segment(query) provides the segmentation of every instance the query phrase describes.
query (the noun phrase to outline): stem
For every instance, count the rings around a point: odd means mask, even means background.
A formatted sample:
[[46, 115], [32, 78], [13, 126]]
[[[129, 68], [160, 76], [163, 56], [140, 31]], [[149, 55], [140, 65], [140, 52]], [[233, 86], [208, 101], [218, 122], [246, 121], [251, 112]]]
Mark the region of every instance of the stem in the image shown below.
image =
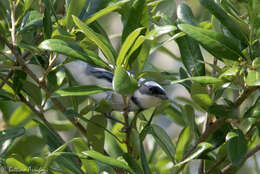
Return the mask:
[[239, 96], [234, 104], [235, 107], [237, 107], [241, 105], [248, 97], [249, 95], [255, 91], [260, 88], [260, 86], [253, 86], [251, 87], [246, 87], [241, 95]]
[[[257, 145], [257, 146], [247, 153], [246, 158], [245, 156], [244, 162], [249, 158], [255, 154], [256, 152], [260, 151], [260, 144]], [[221, 174], [223, 174], [227, 173], [233, 169], [233, 165], [231, 164], [229, 164], [223, 168], [221, 172], [223, 173]]]
[[132, 152], [132, 148], [130, 144], [130, 138], [131, 128], [129, 124], [129, 117], [128, 113], [129, 109], [128, 110], [129, 106], [127, 102], [127, 97], [123, 96], [121, 97], [123, 97], [124, 105], [123, 114], [125, 122], [125, 131], [126, 135], [125, 144], [126, 144], [128, 153], [131, 153]]
[[[222, 125], [227, 122], [231, 120], [229, 120], [224, 118], [223, 119], [219, 119], [215, 122], [207, 127], [206, 130], [199, 138], [190, 149], [186, 152], [181, 161], [185, 160], [188, 156], [192, 154], [192, 153], [196, 148], [198, 145], [199, 144], [204, 141], [212, 134]], [[187, 163], [183, 164], [178, 170], [177, 173], [180, 173], [184, 168], [186, 164]]]
[[[46, 92], [47, 96], [51, 96], [51, 93], [47, 87], [45, 81], [40, 81], [37, 77], [26, 65], [26, 64], [15, 46], [7, 41], [5, 37], [4, 38], [0, 32], [0, 40], [2, 40], [7, 46], [11, 51], [16, 58], [16, 59], [21, 66], [23, 67], [23, 71], [27, 73], [34, 81], [38, 83], [41, 88]], [[80, 130], [83, 135], [87, 138], [86, 133], [86, 131], [84, 127], [80, 124], [76, 118], [70, 117], [69, 119], [73, 124], [76, 127]], [[51, 98], [52, 103], [63, 113], [66, 112], [66, 108], [55, 98]]]
[[12, 28], [10, 29], [11, 33], [12, 43], [14, 45], [16, 45], [16, 39], [15, 34], [16, 26], [15, 15], [15, 11], [16, 5], [15, 1], [9, 0], [11, 9], [11, 20]]

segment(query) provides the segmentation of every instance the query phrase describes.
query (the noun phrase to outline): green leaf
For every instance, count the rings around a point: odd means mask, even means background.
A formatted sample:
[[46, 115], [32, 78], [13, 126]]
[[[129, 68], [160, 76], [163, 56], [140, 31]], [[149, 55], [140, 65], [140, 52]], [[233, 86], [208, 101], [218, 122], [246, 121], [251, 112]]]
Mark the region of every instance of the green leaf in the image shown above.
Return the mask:
[[[88, 123], [86, 131], [87, 131], [87, 136], [89, 145], [91, 145], [93, 149], [94, 150], [101, 153], [104, 153], [104, 147], [105, 133], [104, 129], [101, 127], [103, 127], [107, 127], [107, 121], [105, 117], [101, 115], [93, 115], [90, 120], [91, 122], [89, 123]], [[93, 122], [98, 124], [102, 126], [97, 126], [94, 124], [91, 123]]]
[[88, 86], [77, 86], [69, 87], [64, 89], [60, 89], [56, 91], [54, 95], [55, 97], [62, 96], [82, 96], [95, 94], [111, 90], [110, 88], [101, 86], [90, 85]]
[[147, 58], [148, 58], [151, 47], [149, 41], [145, 40], [143, 43], [143, 45], [136, 59], [136, 65], [135, 63], [133, 67], [135, 71], [133, 71], [137, 73], [135, 74], [140, 74], [143, 70], [146, 63]]
[[210, 11], [215, 17], [219, 19], [219, 20], [234, 36], [240, 40], [245, 44], [247, 44], [248, 43], [249, 33], [248, 25], [243, 22], [238, 20], [229, 14], [227, 13], [219, 6], [212, 0], [199, 0], [202, 5]]
[[[34, 120], [39, 126], [42, 136], [49, 148], [50, 152], [54, 152], [54, 154], [58, 151], [62, 151], [64, 150], [68, 152], [70, 151], [66, 144], [63, 144], [63, 142], [60, 137], [55, 134], [41, 122], [37, 120]], [[77, 160], [74, 156], [73, 158], [71, 157], [60, 156], [54, 155], [55, 157], [56, 162], [63, 167], [67, 169], [76, 174], [83, 174], [83, 172], [77, 164], [76, 161]], [[48, 167], [48, 166], [53, 159], [52, 158], [45, 162], [45, 168]]]
[[240, 56], [244, 58], [244, 57], [240, 51], [238, 46], [232, 39], [227, 37], [223, 34], [214, 32], [210, 30], [204, 29], [190, 25], [186, 24], [179, 24], [178, 27], [181, 30], [186, 33], [191, 37], [196, 40], [209, 52], [214, 56], [219, 59], [221, 60], [223, 58], [233, 60], [237, 60]]
[[173, 122], [181, 126], [185, 126], [185, 120], [184, 122], [183, 117], [180, 111], [174, 107], [173, 106], [169, 106], [169, 107], [165, 109], [164, 113], [168, 116], [169, 119], [173, 120]]
[[49, 0], [44, 0], [45, 4], [44, 15], [43, 20], [43, 24], [44, 38], [47, 39], [51, 38], [52, 30], [52, 22], [51, 18], [52, 14], [51, 8], [52, 10], [51, 3]]
[[192, 77], [179, 80], [172, 81], [171, 84], [181, 83], [187, 81], [192, 81], [202, 84], [220, 84], [224, 82], [224, 81], [218, 78], [217, 78], [210, 76], [195, 76], [197, 77]]
[[117, 92], [124, 95], [131, 95], [135, 92], [134, 91], [138, 89], [138, 84], [136, 80], [132, 77], [129, 74], [123, 67], [119, 66], [115, 69], [113, 80], [113, 89]]
[[237, 129], [233, 131], [228, 133], [226, 138], [226, 142], [227, 152], [228, 157], [232, 164], [233, 165], [238, 167], [239, 166], [244, 162], [247, 152], [247, 142], [244, 135], [242, 131], [238, 129]]
[[19, 126], [11, 128], [4, 130], [0, 131], [0, 144], [4, 143], [5, 140], [6, 142], [6, 140], [18, 137], [24, 134], [25, 134], [25, 129], [22, 127], [17, 127]]
[[152, 135], [157, 143], [159, 144], [162, 149], [167, 155], [172, 162], [175, 163], [174, 157], [175, 153], [175, 148], [169, 136], [168, 135], [161, 127], [154, 124], [152, 124], [149, 129], [149, 131]]
[[232, 108], [231, 106], [216, 104], [212, 104], [208, 109], [208, 111], [209, 113], [214, 115], [218, 118], [233, 118], [237, 117], [236, 108]]
[[206, 142], [203, 142], [199, 144], [195, 150], [195, 152], [194, 152], [188, 157], [184, 160], [174, 166], [180, 166], [198, 157], [204, 152], [213, 147], [212, 146], [212, 145]]
[[177, 27], [176, 27], [172, 25], [163, 25], [165, 26], [161, 26], [157, 27], [154, 29], [150, 31], [146, 34], [145, 38], [149, 40], [154, 40], [154, 39], [163, 35], [171, 32], [177, 30]]
[[100, 67], [107, 69], [111, 69], [110, 68], [107, 63], [102, 60], [95, 52], [89, 50], [85, 50], [85, 51], [79, 46], [75, 44], [70, 42], [66, 42], [62, 40], [56, 39], [50, 39], [42, 42], [39, 46], [40, 49], [47, 50], [55, 52], [68, 56], [72, 58], [78, 59], [86, 62], [92, 65]]
[[195, 102], [199, 105], [205, 110], [207, 110], [207, 108], [213, 104], [213, 103], [208, 93], [206, 86], [202, 85], [198, 83], [193, 83], [191, 87], [191, 96], [194, 102]]
[[125, 16], [123, 15], [126, 19], [124, 23], [124, 28], [122, 33], [121, 42], [124, 43], [127, 37], [135, 30], [141, 27], [148, 28], [149, 19], [148, 12], [147, 4], [146, 0], [135, 0], [130, 8], [122, 9], [122, 11], [124, 10], [128, 10], [124, 13], [128, 14]]
[[140, 34], [143, 29], [143, 27], [141, 28], [139, 28], [135, 30], [128, 35], [126, 39], [123, 43], [118, 56], [116, 63], [117, 66], [119, 66], [123, 64], [125, 60], [127, 54], [129, 50], [132, 46]]
[[16, 109], [11, 116], [9, 120], [9, 124], [13, 126], [17, 126], [18, 125], [25, 120], [30, 116], [32, 112], [29, 107], [26, 106], [26, 105], [22, 105]]
[[247, 77], [246, 77], [245, 81], [248, 86], [260, 86], [260, 71], [249, 70], [248, 73]]
[[188, 24], [196, 26], [198, 25], [198, 23], [194, 17], [192, 13], [192, 11], [190, 7], [184, 3], [182, 3], [178, 5], [177, 10], [177, 16], [181, 23]]
[[25, 0], [24, 5], [24, 14], [30, 9], [32, 4], [34, 1], [35, 0]]
[[131, 0], [122, 0], [112, 5], [110, 5], [103, 9], [95, 13], [91, 16], [86, 19], [85, 23], [88, 24], [93, 23], [91, 22], [95, 21], [101, 17], [106, 15], [118, 9], [124, 5], [126, 3], [130, 1]]
[[128, 164], [134, 171], [136, 174], [143, 174], [143, 172], [140, 166], [136, 161], [136, 160], [132, 158], [133, 157], [129, 155], [131, 154], [125, 153], [124, 152], [123, 157]]
[[140, 157], [142, 166], [144, 173], [145, 174], [152, 174], [150, 169], [146, 158], [144, 149], [143, 144], [143, 143], [139, 137], [140, 152]]
[[7, 90], [0, 89], [0, 101], [3, 101], [14, 100], [15, 96], [12, 94], [6, 91]]
[[225, 142], [225, 138], [227, 134], [231, 129], [232, 131], [232, 125], [231, 127], [230, 123], [226, 123], [221, 126], [213, 133], [207, 138], [207, 142], [208, 142], [213, 145], [213, 148], [211, 150], [215, 149], [221, 145]]
[[85, 35], [99, 47], [104, 55], [109, 61], [113, 66], [115, 63], [115, 57], [116, 53], [114, 49], [111, 44], [107, 41], [105, 37], [95, 32], [89, 27], [84, 23], [77, 18], [78, 17], [73, 16], [73, 19], [76, 25], [82, 30]]
[[123, 169], [133, 174], [135, 173], [125, 162], [121, 161], [115, 159], [104, 155], [98, 152], [94, 151], [86, 151], [81, 153], [83, 154], [83, 155], [87, 157], [91, 158], [105, 164], [119, 168]]
[[33, 83], [28, 81], [22, 81], [23, 87], [22, 87], [25, 92], [29, 97], [29, 98], [33, 98], [32, 99], [37, 105], [41, 105], [42, 101], [42, 98], [41, 89]]
[[252, 63], [253, 68], [256, 69], [260, 69], [260, 59], [258, 56], [257, 59], [256, 57]]
[[184, 128], [183, 129], [180, 134], [178, 139], [176, 147], [176, 151], [175, 156], [174, 155], [175, 160], [179, 162], [183, 157], [184, 154], [187, 149], [186, 149], [188, 144], [190, 143], [191, 139], [191, 130], [189, 126], [188, 126]]
[[[82, 164], [84, 168], [88, 174], [94, 174], [98, 173], [98, 167], [97, 163], [93, 160], [83, 159], [81, 159]], [[90, 150], [89, 149], [88, 144], [86, 142], [83, 138], [74, 138], [73, 145], [75, 149], [75, 152], [78, 153], [78, 154], [83, 152], [84, 151]]]
[[[200, 50], [199, 44], [197, 41], [187, 35], [176, 39], [177, 44], [178, 44], [181, 55], [182, 61], [186, 69], [189, 73], [190, 75], [195, 76], [201, 76], [205, 75], [205, 65], [201, 62], [203, 62], [203, 58], [202, 54]], [[193, 25], [197, 26], [197, 23], [194, 17], [190, 8], [186, 4], [182, 3], [178, 6], [177, 11], [177, 13], [178, 19], [181, 23]]]
[[83, 9], [84, 8], [87, 1], [88, 0], [70, 0], [70, 1], [66, 14], [66, 19], [65, 17], [66, 22], [66, 26], [70, 31], [74, 25], [73, 26], [73, 21], [72, 17], [73, 15], [75, 16], [79, 16], [81, 13]]
[[7, 158], [6, 161], [6, 163], [9, 169], [16, 169], [18, 171], [27, 171], [29, 170], [27, 166], [25, 164], [18, 160], [12, 157], [11, 158]]
[[258, 110], [258, 108], [260, 105], [260, 95], [256, 100], [254, 104], [245, 112], [243, 117], [247, 117], [246, 118], [250, 117], [254, 117], [254, 112]]

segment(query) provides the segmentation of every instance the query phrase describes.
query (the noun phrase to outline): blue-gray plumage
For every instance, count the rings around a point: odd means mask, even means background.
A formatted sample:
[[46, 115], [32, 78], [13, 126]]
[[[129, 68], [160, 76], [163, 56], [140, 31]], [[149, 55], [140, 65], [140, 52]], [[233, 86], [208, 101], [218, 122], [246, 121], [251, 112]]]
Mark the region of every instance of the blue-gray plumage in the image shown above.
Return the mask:
[[[106, 86], [112, 88], [113, 73], [104, 69], [100, 68], [94, 67], [84, 62], [80, 61], [74, 61], [64, 65], [70, 72], [74, 78], [79, 84], [84, 85], [97, 85]], [[166, 100], [167, 96], [165, 90], [157, 83], [153, 81], [147, 81], [144, 79], [139, 79], [140, 88], [135, 91], [133, 96], [131, 96], [130, 100], [129, 109], [132, 110], [144, 109], [158, 105], [162, 100]], [[124, 106], [122, 97], [117, 92], [111, 91], [92, 95], [91, 96], [94, 100], [99, 101], [104, 98], [108, 100], [112, 106], [113, 110], [123, 110]]]

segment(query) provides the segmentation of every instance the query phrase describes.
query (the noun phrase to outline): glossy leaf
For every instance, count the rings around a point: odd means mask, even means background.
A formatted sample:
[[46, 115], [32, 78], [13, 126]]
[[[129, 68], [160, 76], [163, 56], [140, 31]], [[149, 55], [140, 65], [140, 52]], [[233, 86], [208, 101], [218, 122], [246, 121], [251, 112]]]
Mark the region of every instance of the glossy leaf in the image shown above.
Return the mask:
[[167, 155], [172, 162], [175, 163], [174, 157], [175, 153], [175, 148], [169, 136], [168, 135], [161, 127], [154, 124], [152, 124], [149, 129], [150, 134], [151, 133], [155, 140], [159, 145], [162, 149]]
[[23, 86], [23, 90], [24, 90], [27, 95], [28, 93], [29, 98], [33, 98], [32, 99], [37, 105], [41, 105], [42, 99], [41, 89], [33, 83], [28, 81], [22, 81]]
[[95, 32], [89, 27], [84, 23], [81, 21], [75, 16], [73, 16], [73, 19], [76, 25], [82, 30], [84, 34], [100, 48], [104, 55], [109, 61], [113, 66], [115, 63], [115, 57], [116, 53], [114, 49], [110, 43], [106, 40], [106, 38], [99, 34]]
[[191, 140], [191, 130], [189, 126], [184, 128], [183, 129], [180, 134], [176, 145], [176, 152], [174, 157], [177, 162], [178, 162], [182, 159], [187, 147], [187, 146]]
[[125, 60], [125, 58], [127, 54], [127, 53], [130, 49], [140, 34], [143, 29], [144, 28], [139, 28], [135, 30], [128, 35], [126, 39], [123, 43], [120, 50], [116, 63], [119, 66], [123, 64]]
[[177, 27], [176, 27], [172, 25], [165, 25], [163, 26], [157, 27], [154, 29], [150, 31], [146, 34], [145, 38], [149, 40], [153, 40], [158, 37], [163, 36], [161, 35], [167, 34], [176, 30], [177, 30]]
[[236, 108], [232, 108], [231, 106], [223, 105], [216, 104], [212, 104], [208, 109], [208, 111], [209, 113], [214, 115], [218, 118], [233, 118], [237, 117]]
[[205, 86], [202, 85], [198, 83], [194, 83], [193, 85], [192, 83], [191, 92], [191, 96], [194, 102], [195, 102], [199, 105], [204, 109], [207, 110], [207, 108], [213, 104], [212, 100], [211, 99]]
[[217, 58], [221, 60], [223, 58], [233, 60], [238, 60], [239, 56], [244, 57], [240, 51], [238, 45], [230, 38], [229, 38], [223, 34], [215, 32], [210, 30], [204, 29], [190, 25], [186, 24], [180, 24], [179, 23], [178, 28], [200, 43], [204, 48], [214, 56]]
[[249, 36], [249, 31], [248, 26], [244, 23], [238, 20], [229, 14], [227, 13], [219, 6], [212, 0], [200, 0], [200, 3], [208, 10], [217, 18], [218, 18], [221, 23], [226, 27], [228, 28], [228, 29], [233, 35], [244, 43], [247, 44]]
[[183, 119], [181, 112], [179, 110], [172, 106], [170, 106], [164, 110], [164, 112], [168, 117], [170, 119], [175, 123], [181, 126], [185, 126], [185, 121]]
[[52, 10], [51, 3], [49, 0], [44, 0], [45, 4], [44, 14], [43, 21], [43, 22], [44, 38], [47, 39], [51, 38], [52, 30], [52, 22], [51, 18], [52, 14], [51, 8]]
[[107, 69], [109, 69], [109, 66], [95, 53], [93, 51], [87, 50], [84, 51], [82, 48], [75, 44], [70, 42], [66, 42], [62, 40], [56, 39], [50, 39], [42, 42], [39, 46], [40, 49], [56, 52], [70, 57], [84, 61], [95, 66], [101, 67]]
[[28, 118], [31, 114], [32, 112], [29, 107], [26, 106], [26, 105], [22, 105], [16, 109], [12, 114], [9, 120], [9, 124], [13, 126], [17, 126], [18, 125]]
[[248, 74], [245, 80], [245, 81], [248, 86], [260, 86], [260, 72], [258, 71], [250, 70], [249, 69]]
[[[82, 165], [86, 171], [87, 173], [92, 174], [98, 173], [98, 167], [97, 163], [93, 160], [83, 159], [81, 159]], [[88, 144], [86, 142], [83, 138], [74, 138], [73, 145], [75, 149], [75, 152], [79, 154], [79, 153], [83, 153], [81, 152], [85, 151], [89, 150]]]
[[122, 0], [112, 5], [108, 6], [105, 8], [93, 14], [93, 15], [86, 19], [87, 20], [83, 23], [89, 24], [93, 22], [94, 21], [95, 21], [101, 17], [106, 15], [116, 10], [121, 7], [126, 3], [130, 1], [131, 0]]
[[233, 131], [228, 133], [226, 139], [227, 154], [230, 161], [231, 161], [232, 165], [237, 166], [241, 165], [242, 163], [245, 159], [247, 151], [247, 142], [244, 135], [242, 131], [238, 129], [237, 129]]
[[9, 169], [16, 169], [18, 171], [30, 171], [27, 169], [29, 169], [25, 164], [18, 160], [12, 157], [6, 159], [6, 163]]
[[128, 11], [123, 12], [126, 13], [125, 17], [124, 28], [122, 34], [121, 41], [123, 44], [128, 36], [129, 38], [130, 33], [134, 32], [137, 29], [141, 27], [144, 28], [148, 28], [148, 24], [149, 20], [147, 4], [146, 0], [138, 0], [133, 2], [132, 7], [131, 5], [128, 9], [124, 9]]
[[98, 152], [103, 153], [104, 151], [104, 146], [105, 134], [105, 130], [99, 126], [97, 126], [94, 124], [92, 124], [92, 122], [96, 123], [102, 126], [102, 127], [106, 127], [107, 125], [107, 121], [105, 117], [101, 115], [93, 115], [90, 120], [91, 122], [88, 123], [86, 131], [87, 131], [87, 136], [89, 145], [91, 145], [93, 149], [94, 150]]
[[204, 142], [200, 143], [192, 154], [184, 160], [174, 166], [180, 166], [192, 160], [197, 158], [198, 157], [204, 152], [213, 147], [212, 146], [212, 145], [208, 143]]
[[134, 91], [138, 89], [138, 84], [136, 80], [132, 77], [129, 74], [123, 67], [119, 66], [115, 69], [113, 80], [113, 89], [117, 92], [124, 95], [132, 95]]
[[83, 154], [83, 155], [90, 158], [94, 159], [102, 163], [104, 163], [108, 165], [123, 169], [133, 174], [135, 173], [125, 162], [121, 161], [115, 159], [104, 155], [98, 152], [94, 151], [86, 151], [81, 153]]
[[140, 166], [135, 159], [131, 158], [133, 157], [131, 156], [127, 153], [125, 153], [124, 152], [123, 157], [128, 164], [134, 171], [136, 174], [143, 174], [143, 172]]
[[218, 78], [217, 78], [210, 76], [195, 76], [197, 77], [192, 77], [179, 80], [172, 81], [171, 84], [181, 83], [187, 81], [192, 81], [203, 84], [216, 84], [223, 83], [224, 81]]
[[85, 5], [87, 1], [88, 0], [70, 0], [70, 1], [66, 14], [66, 27], [71, 30], [73, 26], [73, 21], [72, 17], [73, 15], [75, 16], [79, 16]]
[[10, 128], [5, 130], [0, 131], [0, 144], [1, 144], [5, 141], [9, 139], [15, 138], [23, 135], [24, 133], [25, 135], [25, 129], [22, 127], [12, 127], [14, 128]]
[[[178, 44], [181, 55], [182, 61], [183, 63], [190, 75], [195, 76], [201, 76], [205, 75], [205, 66], [202, 62], [203, 62], [203, 58], [202, 54], [200, 50], [199, 43], [195, 40], [189, 36], [184, 36], [177, 39], [176, 40], [177, 44]], [[181, 23], [193, 25], [197, 25], [197, 23], [194, 17], [190, 8], [185, 4], [181, 4], [178, 6], [177, 13], [178, 18], [181, 22]]]
[[54, 95], [55, 97], [60, 96], [83, 96], [95, 94], [111, 90], [110, 88], [101, 86], [97, 86], [91, 85], [93, 86], [79, 86], [69, 87], [64, 89], [60, 89], [56, 91]]
[[143, 145], [143, 143], [139, 137], [140, 152], [140, 157], [142, 166], [144, 173], [145, 174], [152, 174], [147, 161]]

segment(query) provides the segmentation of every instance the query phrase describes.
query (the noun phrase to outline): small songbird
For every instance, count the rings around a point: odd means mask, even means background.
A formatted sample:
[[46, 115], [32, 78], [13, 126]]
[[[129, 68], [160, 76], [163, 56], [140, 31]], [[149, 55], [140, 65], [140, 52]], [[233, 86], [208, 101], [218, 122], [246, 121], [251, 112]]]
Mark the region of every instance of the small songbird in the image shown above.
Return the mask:
[[[65, 64], [65, 66], [72, 75], [76, 82], [77, 82], [81, 85], [97, 85], [104, 86], [112, 88], [113, 73], [104, 69], [100, 68], [94, 67], [84, 62], [78, 60]], [[149, 108], [157, 105], [163, 100], [167, 100], [168, 98], [164, 89], [157, 83], [153, 81], [147, 81], [143, 78], [139, 80], [140, 87], [136, 90], [131, 98], [130, 97], [129, 110], [132, 111]], [[106, 99], [111, 105], [113, 110], [122, 111], [124, 107], [124, 104], [122, 96], [114, 91], [107, 91], [109, 92], [104, 92], [96, 94], [91, 95], [91, 98], [98, 102], [103, 99]]]

